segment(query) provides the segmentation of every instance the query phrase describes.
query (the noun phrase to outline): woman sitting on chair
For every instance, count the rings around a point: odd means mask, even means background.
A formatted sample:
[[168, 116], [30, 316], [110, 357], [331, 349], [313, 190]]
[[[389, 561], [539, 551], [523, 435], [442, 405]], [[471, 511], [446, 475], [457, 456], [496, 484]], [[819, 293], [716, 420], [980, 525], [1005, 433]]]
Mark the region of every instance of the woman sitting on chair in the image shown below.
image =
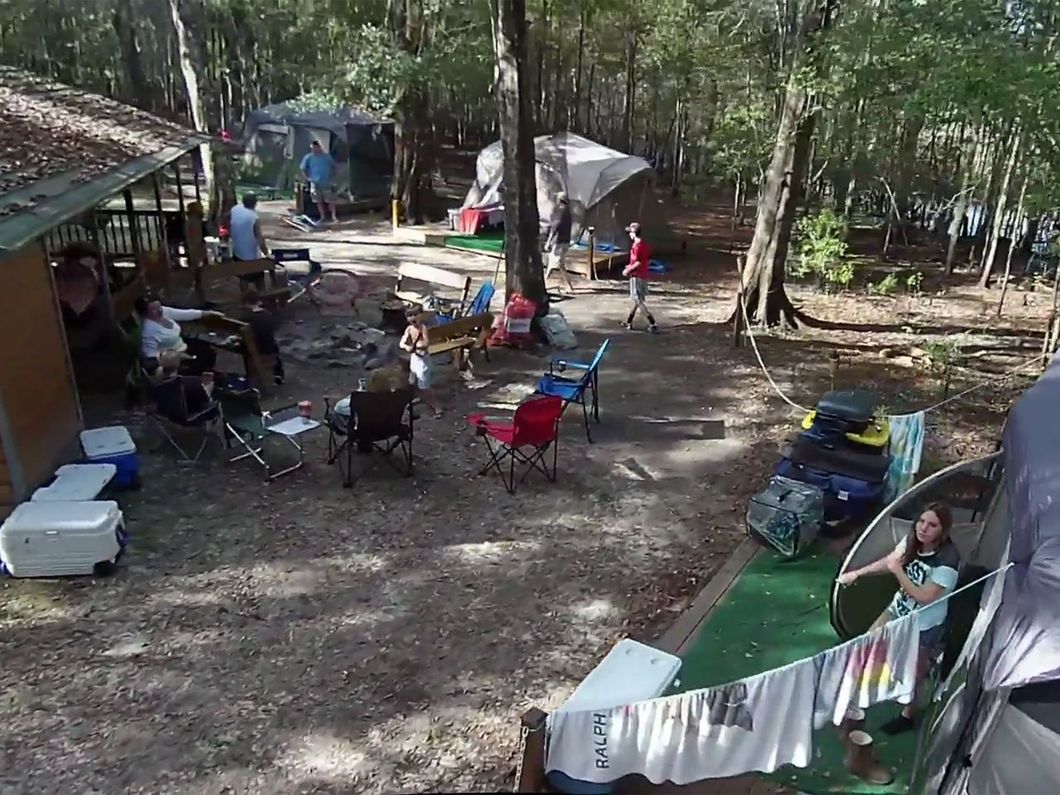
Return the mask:
[[182, 356], [181, 372], [194, 375], [213, 370], [216, 362], [216, 353], [209, 344], [201, 340], [183, 337], [178, 321], [195, 321], [207, 316], [223, 318], [223, 313], [193, 309], [181, 309], [163, 306], [158, 296], [149, 295], [137, 299], [135, 308], [141, 319], [141, 354], [144, 370], [151, 375], [158, 369], [160, 356], [167, 352], [174, 352]]
[[180, 375], [179, 370], [182, 363], [182, 354], [171, 350], [161, 353], [158, 359], [159, 366], [153, 379], [153, 395], [160, 414], [176, 421], [184, 421], [200, 414], [211, 406], [212, 399], [207, 387], [206, 377], [212, 382], [212, 373], [205, 376]]

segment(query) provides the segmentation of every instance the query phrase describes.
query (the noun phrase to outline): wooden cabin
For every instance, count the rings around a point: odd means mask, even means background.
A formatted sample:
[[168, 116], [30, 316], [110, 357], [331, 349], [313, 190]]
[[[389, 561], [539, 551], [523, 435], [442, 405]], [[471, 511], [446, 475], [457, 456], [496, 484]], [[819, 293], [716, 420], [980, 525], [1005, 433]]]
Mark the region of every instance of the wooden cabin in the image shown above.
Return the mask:
[[[181, 216], [185, 208], [178, 161], [196, 159], [198, 147], [210, 139], [191, 129], [106, 98], [81, 91], [7, 67], [0, 67], [0, 316], [0, 519], [50, 477], [57, 466], [77, 457], [77, 436], [83, 425], [81, 402], [71, 354], [69, 308], [60, 299], [54, 262], [57, 250], [75, 239], [89, 242], [99, 251], [97, 295], [89, 296], [112, 328], [126, 316], [149, 279], [165, 279], [169, 261], [161, 176], [175, 171]], [[142, 209], [137, 210], [133, 187], [138, 186]]]

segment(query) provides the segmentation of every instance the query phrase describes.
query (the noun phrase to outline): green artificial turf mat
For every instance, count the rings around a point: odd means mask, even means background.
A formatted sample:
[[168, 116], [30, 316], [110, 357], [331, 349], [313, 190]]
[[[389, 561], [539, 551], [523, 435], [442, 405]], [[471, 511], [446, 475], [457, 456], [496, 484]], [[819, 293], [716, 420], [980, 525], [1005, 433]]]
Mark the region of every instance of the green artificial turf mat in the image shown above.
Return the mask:
[[[763, 673], [814, 655], [841, 643], [830, 623], [828, 604], [831, 586], [839, 561], [824, 549], [813, 549], [800, 558], [789, 562], [766, 550], [759, 552], [715, 607], [689, 649], [682, 656], [683, 663], [679, 677], [681, 691], [714, 686]], [[895, 783], [885, 787], [869, 784], [849, 774], [843, 766], [844, 751], [835, 727], [828, 726], [814, 734], [814, 760], [808, 768], [785, 767], [766, 777], [803, 793], [907, 793], [915, 751], [916, 731], [890, 738], [877, 729], [898, 712], [897, 704], [884, 703], [867, 711], [866, 730], [874, 736], [877, 760], [895, 770]], [[779, 711], [787, 705], [777, 705]]]

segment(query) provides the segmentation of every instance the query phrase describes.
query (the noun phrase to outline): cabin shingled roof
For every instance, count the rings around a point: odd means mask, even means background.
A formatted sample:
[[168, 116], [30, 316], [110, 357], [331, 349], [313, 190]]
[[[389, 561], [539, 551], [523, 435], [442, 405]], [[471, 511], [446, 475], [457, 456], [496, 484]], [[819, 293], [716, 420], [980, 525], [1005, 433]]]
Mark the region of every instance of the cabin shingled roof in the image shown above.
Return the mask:
[[[126, 163], [184, 143], [190, 148], [203, 137], [192, 129], [109, 98], [76, 89], [14, 68], [0, 65], [0, 217], [31, 210], [37, 201], [47, 198], [26, 191], [35, 183], [65, 174], [70, 185], [83, 184], [111, 172]], [[16, 191], [20, 194], [17, 201], [7, 196]]]

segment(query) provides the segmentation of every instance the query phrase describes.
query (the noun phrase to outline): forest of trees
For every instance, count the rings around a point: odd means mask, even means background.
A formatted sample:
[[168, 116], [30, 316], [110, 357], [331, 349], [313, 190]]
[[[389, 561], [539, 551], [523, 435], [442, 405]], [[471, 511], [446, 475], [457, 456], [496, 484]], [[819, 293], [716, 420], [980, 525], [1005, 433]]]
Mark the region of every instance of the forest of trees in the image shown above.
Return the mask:
[[[398, 127], [396, 193], [416, 216], [440, 145], [474, 148], [495, 139], [519, 118], [536, 133], [568, 129], [651, 160], [674, 193], [692, 197], [720, 186], [735, 194], [735, 212], [758, 195], [755, 236], [746, 258], [743, 285], [751, 316], [759, 322], [794, 322], [796, 313], [784, 294], [782, 278], [797, 210], [820, 205], [848, 215], [868, 205], [881, 211], [888, 229], [915, 206], [929, 207], [947, 224], [951, 242], [945, 268], [951, 271], [966, 209], [974, 203], [985, 211], [974, 250], [984, 286], [1000, 266], [999, 240], [1019, 229], [1034, 229], [1060, 205], [1060, 0], [654, 0], [258, 0], [9, 0], [0, 6], [0, 60], [166, 114], [182, 116], [202, 129], [237, 128], [248, 109], [297, 96], [314, 103], [351, 102], [393, 115]], [[503, 137], [514, 147], [521, 134], [511, 127]]]

